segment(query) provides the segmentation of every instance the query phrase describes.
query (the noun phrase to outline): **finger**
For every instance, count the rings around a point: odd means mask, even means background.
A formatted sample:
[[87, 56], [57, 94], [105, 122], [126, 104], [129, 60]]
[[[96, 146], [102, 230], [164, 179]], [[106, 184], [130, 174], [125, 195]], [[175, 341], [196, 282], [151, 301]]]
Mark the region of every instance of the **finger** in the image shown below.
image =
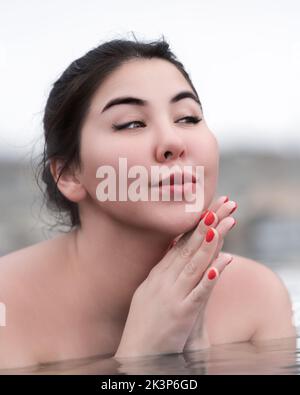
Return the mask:
[[[192, 230], [186, 233], [179, 239], [174, 241], [173, 246], [172, 245], [173, 250], [170, 254], [168, 259], [163, 263], [162, 270], [166, 270], [172, 265], [173, 278], [174, 282], [182, 270], [186, 263], [195, 253], [202, 243], [204, 239], [208, 226], [211, 221], [207, 221], [205, 220], [212, 217], [211, 215], [207, 214], [203, 222], [198, 224], [196, 230]], [[215, 218], [215, 214], [213, 213], [215, 219], [212, 223], [212, 227], [216, 227], [219, 234], [219, 238], [218, 245], [214, 254], [213, 259], [218, 255], [224, 243], [223, 239], [236, 223], [235, 219], [232, 217], [226, 217], [216, 226], [219, 218]], [[198, 233], [197, 228], [199, 231]]]
[[[207, 230], [208, 226], [212, 226], [215, 227], [218, 222], [218, 218], [217, 218], [215, 213], [208, 212], [205, 217], [203, 221], [199, 221], [196, 227], [185, 233], [176, 240], [173, 240], [172, 246], [168, 252], [171, 258], [175, 258], [178, 254], [178, 253], [182, 252], [183, 257], [188, 256], [194, 253], [201, 244], [203, 240]], [[184, 247], [187, 247], [190, 253], [186, 254], [186, 251], [182, 251]]]
[[218, 244], [218, 233], [216, 229], [211, 227], [207, 232], [204, 240], [197, 252], [192, 257], [182, 268], [178, 276], [175, 280], [174, 286], [177, 288], [177, 292], [184, 298], [194, 288], [201, 278], [204, 272], [211, 262], [212, 262], [216, 248]]
[[233, 257], [229, 254], [224, 253], [215, 260], [213, 265], [208, 268], [205, 272], [202, 279], [200, 281], [191, 291], [186, 297], [183, 302], [183, 304], [193, 307], [193, 305], [201, 303], [207, 303], [212, 290], [221, 274], [228, 264], [232, 261]]
[[[233, 213], [237, 208], [237, 203], [234, 201], [230, 201], [227, 196], [222, 196], [209, 207], [214, 207], [214, 210], [209, 209], [214, 212], [217, 216], [219, 220], [220, 221]], [[206, 215], [209, 211], [210, 210], [205, 210], [200, 217], [201, 221]]]
[[[161, 269], [165, 270], [169, 267], [171, 263], [170, 259], [172, 260], [179, 254], [182, 258], [187, 259], [194, 253], [202, 242], [204, 237], [205, 230], [202, 235], [196, 232], [200, 227], [199, 222], [196, 227], [174, 239], [170, 244], [166, 252], [168, 254], [168, 258], [161, 263]], [[214, 227], [229, 215], [235, 211], [237, 207], [237, 203], [234, 201], [230, 201], [227, 196], [222, 196], [212, 203], [210, 207], [215, 208], [216, 212], [208, 210], [205, 211], [200, 217], [205, 224], [205, 225]], [[221, 248], [216, 250], [216, 257], [219, 252]], [[212, 216], [218, 217], [212, 221]], [[220, 245], [222, 241], [220, 239], [219, 243]], [[178, 267], [179, 271], [181, 270], [181, 267]], [[186, 243], [190, 240], [188, 245]], [[222, 238], [223, 236], [221, 231]]]
[[209, 210], [212, 211], [217, 212], [218, 209], [225, 203], [229, 201], [229, 200], [228, 196], [222, 196], [213, 201], [212, 204], [209, 206]]
[[[159, 264], [155, 266], [155, 270], [157, 270], [163, 272], [167, 270], [170, 266], [170, 265], [174, 265], [174, 261], [175, 259], [178, 255], [178, 249], [182, 248], [183, 246], [190, 237], [194, 231], [196, 229], [194, 228], [189, 231], [178, 236], [174, 239], [173, 239], [165, 253], [165, 254], [161, 260], [160, 260]], [[184, 256], [184, 251], [183, 254]]]
[[[230, 201], [227, 196], [222, 196], [212, 203], [209, 210], [204, 211], [200, 217], [201, 220], [205, 221], [209, 221], [208, 217], [212, 215], [208, 213], [210, 212], [215, 213], [220, 223], [220, 221], [235, 211], [237, 207], [237, 203], [234, 201]], [[183, 245], [192, 235], [196, 228], [193, 228], [192, 230], [173, 240], [173, 241], [170, 245], [168, 250], [172, 248], [176, 245], [179, 247]], [[207, 225], [216, 226], [216, 222], [208, 222]], [[180, 245], [178, 243], [180, 239]]]
[[218, 245], [216, 249], [215, 253], [213, 257], [213, 260], [218, 257], [218, 256], [220, 253], [224, 243], [224, 240], [223, 239], [219, 239]]
[[224, 243], [224, 239], [225, 237], [231, 229], [235, 226], [236, 222], [236, 220], [232, 217], [226, 217], [218, 224], [216, 228], [219, 234], [219, 240], [217, 248], [215, 254], [214, 258], [217, 257]]
[[230, 200], [220, 206], [216, 211], [216, 213], [218, 217], [220, 220], [232, 214], [237, 208], [237, 203], [234, 201]]
[[202, 219], [207, 212], [210, 211], [214, 211], [217, 215], [220, 220], [231, 214], [235, 211], [237, 207], [237, 203], [235, 201], [229, 200], [227, 196], [222, 196], [219, 198], [210, 205], [208, 210], [205, 210], [202, 214], [200, 218]]
[[[211, 265], [211, 267], [215, 267], [218, 271], [220, 275], [223, 271], [233, 260], [234, 259], [232, 255], [228, 253], [220, 252], [220, 253], [217, 258], [214, 259]], [[209, 271], [209, 268], [208, 269]]]
[[214, 228], [218, 222], [218, 219], [215, 213], [211, 212], [208, 212], [203, 221], [200, 221], [197, 226], [192, 232], [191, 234], [185, 234], [172, 248], [173, 252], [170, 252], [170, 262], [168, 267], [166, 264], [166, 268], [170, 268], [170, 274], [171, 280], [175, 281], [183, 268], [198, 250], [203, 242], [206, 236], [206, 234], [210, 226]]

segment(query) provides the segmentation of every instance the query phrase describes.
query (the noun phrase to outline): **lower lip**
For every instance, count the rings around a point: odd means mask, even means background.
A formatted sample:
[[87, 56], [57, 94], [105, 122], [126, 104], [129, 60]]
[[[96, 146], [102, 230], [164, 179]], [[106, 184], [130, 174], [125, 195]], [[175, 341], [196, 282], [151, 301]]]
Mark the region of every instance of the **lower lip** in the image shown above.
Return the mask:
[[196, 191], [196, 183], [192, 182], [187, 182], [183, 184], [160, 185], [159, 187], [155, 186], [151, 188], [159, 188], [159, 195], [161, 196], [165, 194], [166, 194], [167, 197], [169, 192], [170, 197], [174, 196], [177, 192], [179, 197], [182, 196], [182, 200], [184, 200], [184, 196], [187, 196], [188, 192], [186, 191], [190, 191], [193, 193], [197, 192]]

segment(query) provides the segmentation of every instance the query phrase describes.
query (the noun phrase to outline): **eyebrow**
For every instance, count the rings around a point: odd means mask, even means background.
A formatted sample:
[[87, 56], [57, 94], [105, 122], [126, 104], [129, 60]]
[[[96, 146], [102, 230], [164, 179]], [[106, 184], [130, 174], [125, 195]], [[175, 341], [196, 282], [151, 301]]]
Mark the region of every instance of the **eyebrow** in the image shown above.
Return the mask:
[[[102, 113], [112, 107], [117, 105], [126, 104], [142, 106], [146, 106], [150, 103], [146, 100], [142, 99], [133, 97], [119, 97], [111, 100], [105, 105], [101, 113]], [[200, 101], [196, 95], [190, 91], [182, 91], [170, 99], [170, 103], [172, 104], [186, 98], [189, 98], [195, 101], [200, 107], [202, 111], [202, 106]]]

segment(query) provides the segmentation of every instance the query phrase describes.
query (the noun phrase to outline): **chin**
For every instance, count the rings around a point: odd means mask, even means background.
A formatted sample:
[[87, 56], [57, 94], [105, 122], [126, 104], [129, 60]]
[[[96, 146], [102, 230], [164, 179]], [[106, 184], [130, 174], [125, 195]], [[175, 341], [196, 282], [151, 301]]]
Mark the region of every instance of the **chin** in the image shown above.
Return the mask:
[[158, 232], [170, 235], [172, 238], [180, 234], [187, 232], [195, 227], [199, 222], [201, 213], [195, 212], [186, 212], [184, 206], [180, 207], [173, 204], [165, 207], [162, 206], [149, 209], [144, 217], [146, 226], [148, 226]]

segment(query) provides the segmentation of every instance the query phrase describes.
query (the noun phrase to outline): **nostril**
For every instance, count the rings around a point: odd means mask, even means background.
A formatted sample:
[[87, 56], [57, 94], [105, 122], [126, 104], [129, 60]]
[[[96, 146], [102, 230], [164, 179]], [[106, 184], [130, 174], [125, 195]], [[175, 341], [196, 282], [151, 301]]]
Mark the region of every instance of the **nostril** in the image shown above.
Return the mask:
[[166, 151], [164, 154], [165, 159], [166, 159], [171, 155], [172, 157], [172, 153], [170, 151]]

